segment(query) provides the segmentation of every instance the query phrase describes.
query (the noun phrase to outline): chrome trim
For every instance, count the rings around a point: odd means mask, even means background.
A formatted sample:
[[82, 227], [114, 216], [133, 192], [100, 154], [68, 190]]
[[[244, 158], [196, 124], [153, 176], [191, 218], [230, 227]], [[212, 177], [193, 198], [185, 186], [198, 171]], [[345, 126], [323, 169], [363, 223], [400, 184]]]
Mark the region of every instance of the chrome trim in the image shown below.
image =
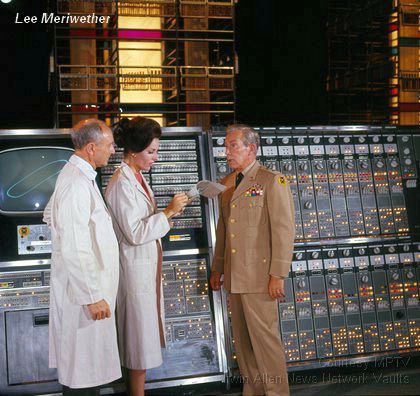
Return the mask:
[[168, 381], [153, 382], [147, 383], [146, 381], [145, 389], [152, 389], [165, 388], [177, 386], [191, 385], [214, 382], [225, 382], [225, 376], [218, 373], [217, 375], [201, 377], [197, 377], [185, 379], [176, 380]]
[[28, 136], [32, 137], [43, 136], [53, 136], [66, 137], [71, 134], [72, 129], [4, 129], [0, 131], [0, 138], [4, 136], [6, 137], [11, 136]]
[[162, 129], [163, 137], [168, 136], [170, 136], [174, 134], [177, 136], [195, 136], [199, 135], [203, 132], [201, 127], [163, 127]]
[[209, 250], [207, 248], [204, 248], [200, 249], [188, 249], [180, 250], [164, 251], [163, 253], [163, 257], [173, 256], [190, 255], [204, 254], [208, 254]]
[[24, 267], [39, 266], [50, 266], [51, 264], [51, 259], [43, 259], [39, 260], [32, 260], [12, 261], [6, 261], [0, 262], [0, 268], [5, 268], [16, 267], [20, 268]]

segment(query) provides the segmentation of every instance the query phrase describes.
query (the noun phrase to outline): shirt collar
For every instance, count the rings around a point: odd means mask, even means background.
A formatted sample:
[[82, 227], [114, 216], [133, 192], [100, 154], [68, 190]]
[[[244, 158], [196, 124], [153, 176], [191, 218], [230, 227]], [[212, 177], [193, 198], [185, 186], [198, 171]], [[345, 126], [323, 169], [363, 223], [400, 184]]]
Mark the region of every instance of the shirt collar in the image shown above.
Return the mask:
[[79, 168], [82, 172], [86, 174], [90, 180], [95, 180], [97, 173], [92, 166], [92, 165], [82, 158], [75, 154], [70, 158], [70, 162], [72, 163]]
[[254, 161], [245, 168], [241, 173], [245, 176], [254, 165], [256, 161], [255, 159]]

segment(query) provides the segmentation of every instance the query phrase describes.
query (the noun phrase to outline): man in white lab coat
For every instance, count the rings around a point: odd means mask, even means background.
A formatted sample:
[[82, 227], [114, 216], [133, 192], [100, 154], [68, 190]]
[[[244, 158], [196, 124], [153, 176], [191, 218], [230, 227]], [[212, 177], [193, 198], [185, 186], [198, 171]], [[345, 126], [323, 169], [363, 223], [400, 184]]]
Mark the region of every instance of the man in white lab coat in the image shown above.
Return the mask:
[[98, 386], [115, 380], [121, 377], [114, 313], [119, 275], [119, 253], [110, 215], [95, 181], [97, 167], [106, 165], [111, 154], [115, 152], [112, 132], [103, 122], [95, 119], [80, 121], [73, 129], [72, 136], [75, 153], [64, 167], [58, 177], [54, 192], [44, 212], [44, 221], [50, 225], [52, 234], [51, 282], [49, 336], [49, 351], [50, 367], [57, 367], [59, 382], [65, 386], [64, 394], [99, 394]]

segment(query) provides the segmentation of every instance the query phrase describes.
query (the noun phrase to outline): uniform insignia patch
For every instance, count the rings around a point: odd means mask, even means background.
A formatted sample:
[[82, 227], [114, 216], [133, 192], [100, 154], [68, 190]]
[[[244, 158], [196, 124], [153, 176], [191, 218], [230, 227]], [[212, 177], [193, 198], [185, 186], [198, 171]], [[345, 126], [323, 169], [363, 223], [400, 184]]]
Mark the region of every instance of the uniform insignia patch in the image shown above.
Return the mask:
[[252, 186], [252, 187], [245, 191], [244, 195], [247, 197], [263, 196], [264, 192], [263, 186], [259, 184], [256, 184]]
[[277, 182], [278, 180], [278, 184], [282, 185], [286, 185], [286, 178], [282, 176], [279, 176]]

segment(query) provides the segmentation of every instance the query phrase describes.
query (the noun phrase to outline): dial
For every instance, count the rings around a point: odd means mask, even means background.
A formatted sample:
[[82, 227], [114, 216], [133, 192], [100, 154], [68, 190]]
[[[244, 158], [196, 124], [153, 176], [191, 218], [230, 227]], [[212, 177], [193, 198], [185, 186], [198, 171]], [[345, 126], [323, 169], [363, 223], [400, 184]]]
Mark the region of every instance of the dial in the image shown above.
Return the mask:
[[306, 209], [311, 209], [313, 207], [312, 202], [308, 201], [304, 203], [305, 210]]
[[354, 167], [354, 163], [351, 161], [346, 161], [345, 165], [347, 169], [353, 169]]
[[330, 285], [334, 286], [338, 285], [339, 282], [337, 278], [335, 277], [331, 277], [329, 281]]
[[333, 258], [335, 256], [335, 252], [333, 250], [329, 250], [327, 253], [327, 255], [329, 258]]
[[392, 279], [396, 281], [399, 280], [399, 274], [397, 272], [393, 272], [391, 276]]
[[311, 257], [314, 259], [317, 259], [319, 256], [319, 252], [316, 251], [311, 253]]
[[304, 279], [300, 279], [297, 283], [298, 287], [301, 289], [305, 288], [306, 284], [305, 280]]
[[287, 163], [283, 165], [284, 169], [284, 170], [290, 172], [292, 169], [292, 165], [293, 164]]

